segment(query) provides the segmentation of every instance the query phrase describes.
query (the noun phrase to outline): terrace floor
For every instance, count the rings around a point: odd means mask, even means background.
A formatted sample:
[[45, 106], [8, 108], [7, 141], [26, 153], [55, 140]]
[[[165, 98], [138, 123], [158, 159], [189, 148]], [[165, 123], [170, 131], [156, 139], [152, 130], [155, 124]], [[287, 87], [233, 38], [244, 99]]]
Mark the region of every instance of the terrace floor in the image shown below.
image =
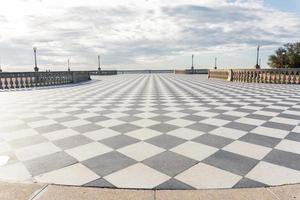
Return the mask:
[[300, 183], [300, 85], [284, 85], [237, 83], [209, 80], [203, 75], [142, 74], [140, 75], [125, 75], [93, 77], [92, 81], [78, 85], [0, 92], [0, 180], [7, 181], [35, 182], [85, 186], [128, 188], [187, 189], [258, 187], [262, 186]]

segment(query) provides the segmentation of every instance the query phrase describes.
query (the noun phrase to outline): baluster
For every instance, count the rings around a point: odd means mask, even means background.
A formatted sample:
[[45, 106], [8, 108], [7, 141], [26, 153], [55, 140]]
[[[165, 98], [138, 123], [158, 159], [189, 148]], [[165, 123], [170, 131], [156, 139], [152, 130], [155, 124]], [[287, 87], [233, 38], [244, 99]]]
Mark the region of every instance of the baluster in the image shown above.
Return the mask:
[[8, 77], [5, 77], [4, 79], [5, 89], [9, 89], [8, 84], [8, 79], [7, 81]]
[[13, 79], [13, 75], [11, 74], [9, 83], [10, 85], [10, 89], [13, 89], [14, 87]]
[[0, 89], [4, 89], [2, 85], [3, 84], [2, 81], [2, 77], [0, 75]]
[[296, 82], [296, 84], [299, 84], [300, 82], [300, 71], [297, 71]]
[[22, 73], [20, 76], [20, 87], [23, 88], [24, 88], [24, 79], [23, 81], [24, 75]]
[[16, 88], [20, 88], [19, 81], [18, 81], [20, 74], [16, 74], [15, 81], [15, 86]]

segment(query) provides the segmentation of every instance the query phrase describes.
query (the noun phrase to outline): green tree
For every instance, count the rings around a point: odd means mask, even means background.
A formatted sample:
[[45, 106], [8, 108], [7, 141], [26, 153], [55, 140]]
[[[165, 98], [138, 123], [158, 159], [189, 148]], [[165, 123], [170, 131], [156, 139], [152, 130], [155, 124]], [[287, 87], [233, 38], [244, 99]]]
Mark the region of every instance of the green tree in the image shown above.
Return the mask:
[[271, 55], [269, 58], [269, 62], [268, 64], [273, 68], [300, 68], [300, 42], [296, 43], [290, 43], [286, 44], [275, 51], [275, 54]]

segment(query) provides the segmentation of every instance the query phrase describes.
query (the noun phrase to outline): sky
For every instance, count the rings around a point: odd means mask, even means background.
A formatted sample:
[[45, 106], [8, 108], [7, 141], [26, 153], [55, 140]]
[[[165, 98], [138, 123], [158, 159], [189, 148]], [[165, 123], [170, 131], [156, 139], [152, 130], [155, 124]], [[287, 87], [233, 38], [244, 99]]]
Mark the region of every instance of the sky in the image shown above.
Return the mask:
[[108, 70], [115, 69], [183, 69], [191, 67], [191, 55], [194, 54], [194, 68], [213, 68], [215, 57], [218, 57], [218, 68], [252, 68], [256, 63], [256, 46], [261, 44], [261, 64], [263, 68], [268, 68], [267, 64], [269, 55], [276, 49], [286, 43], [300, 41], [300, 0], [294, 0], [138, 0], [10, 0], [1, 2], [0, 9], [0, 48], [1, 66], [4, 71], [32, 71], [34, 66], [33, 47], [37, 47], [37, 59], [40, 70], [67, 70], [67, 62], [69, 58], [71, 70], [97, 70], [97, 55], [101, 55], [101, 67]]

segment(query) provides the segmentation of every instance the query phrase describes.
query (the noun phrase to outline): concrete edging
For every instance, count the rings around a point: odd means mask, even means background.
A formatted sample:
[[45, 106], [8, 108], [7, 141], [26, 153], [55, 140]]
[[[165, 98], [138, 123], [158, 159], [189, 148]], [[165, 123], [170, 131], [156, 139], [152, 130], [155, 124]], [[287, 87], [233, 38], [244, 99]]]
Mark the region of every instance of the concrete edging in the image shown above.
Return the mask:
[[90, 199], [95, 200], [169, 200], [200, 200], [198, 199], [213, 200], [219, 199], [225, 200], [233, 199], [240, 200], [245, 199], [261, 200], [259, 199], [267, 200], [283, 200], [300, 199], [300, 184], [279, 186], [274, 187], [256, 188], [228, 189], [191, 190], [146, 190], [112, 189], [102, 188], [82, 187], [70, 186], [54, 185], [34, 183], [33, 184], [19, 183], [12, 183], [0, 182], [0, 199], [3, 200], [57, 200], [61, 199], [68, 200]]

